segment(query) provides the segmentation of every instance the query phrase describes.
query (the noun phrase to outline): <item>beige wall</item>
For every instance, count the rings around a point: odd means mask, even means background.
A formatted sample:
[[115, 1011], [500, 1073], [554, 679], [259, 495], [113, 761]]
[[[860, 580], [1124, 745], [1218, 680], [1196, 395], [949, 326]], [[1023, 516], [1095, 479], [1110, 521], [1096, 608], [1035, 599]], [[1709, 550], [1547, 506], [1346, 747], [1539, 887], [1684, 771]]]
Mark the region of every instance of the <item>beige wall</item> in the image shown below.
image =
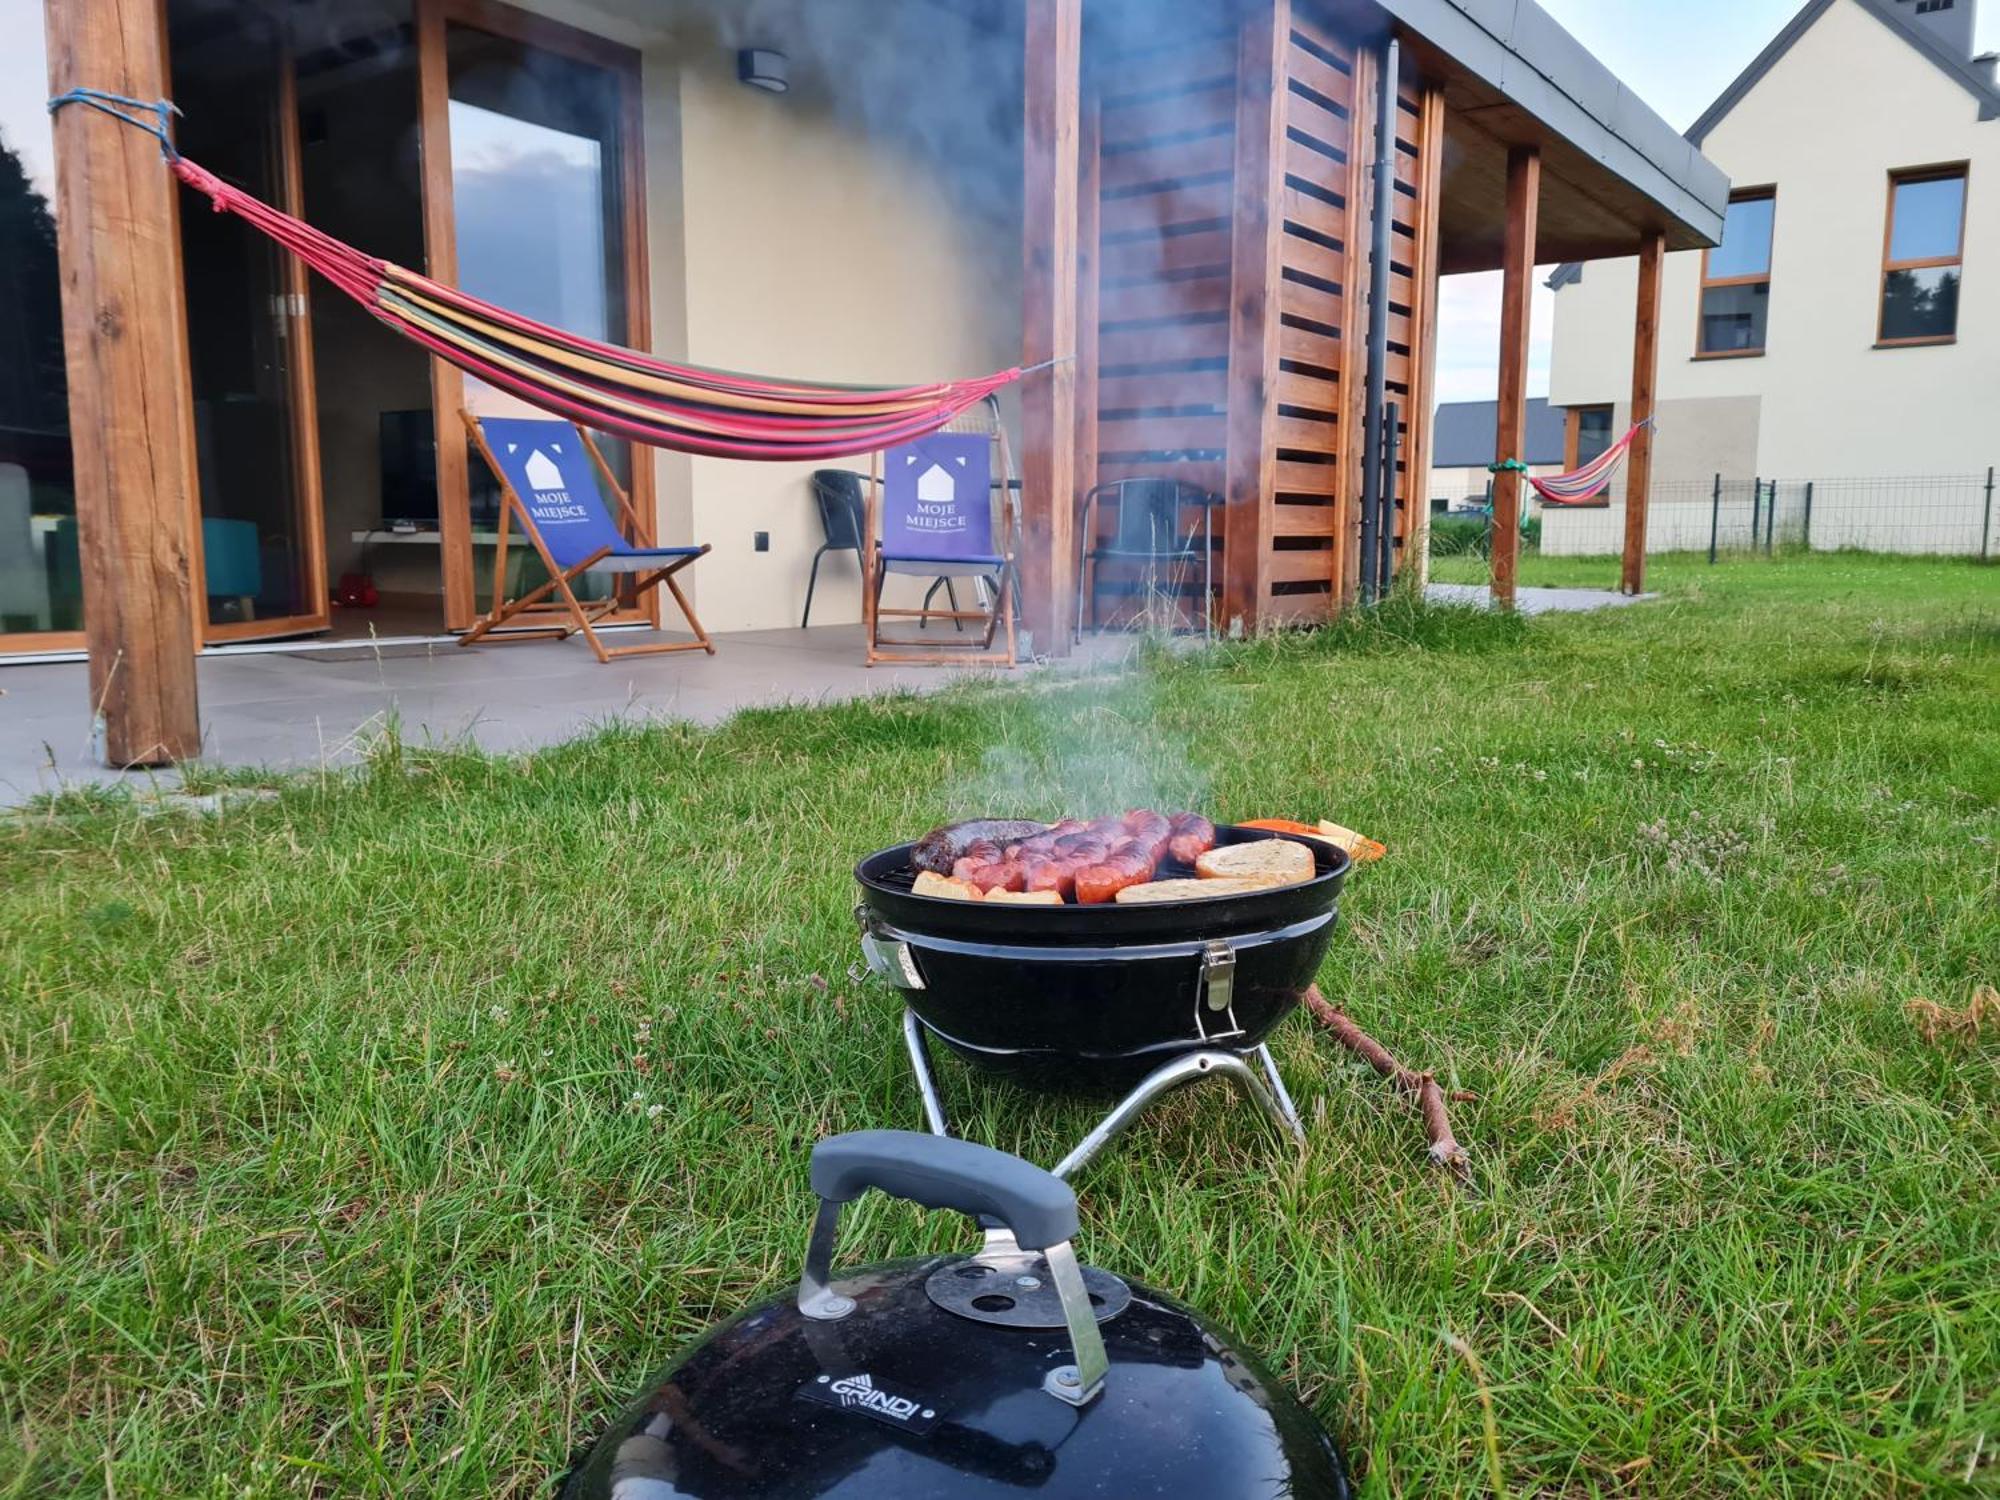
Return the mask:
[[[1729, 477], [1816, 477], [1970, 473], [2000, 461], [2000, 426], [1992, 419], [2000, 378], [2000, 121], [1979, 123], [1977, 102], [1860, 5], [1838, 0], [1709, 136], [1701, 148], [1741, 187], [1777, 185], [1767, 352], [1762, 358], [1694, 361], [1700, 253], [1668, 256], [1663, 296], [1657, 477], [1667, 484], [1704, 481], [1719, 468]], [[1889, 171], [1958, 159], [1970, 164], [1958, 341], [1950, 346], [1874, 349]], [[1629, 388], [1636, 263], [1627, 259], [1587, 264], [1582, 281], [1557, 292], [1550, 395], [1558, 405], [1619, 401], [1621, 431]]]
[[[572, 0], [537, 0], [528, 7], [641, 50], [654, 350], [717, 368], [836, 381], [907, 383], [985, 374], [1019, 360], [1019, 81], [990, 71], [994, 40], [975, 46], [963, 19], [921, 0], [799, 0], [749, 4], [728, 0], [623, 0], [614, 9]], [[715, 550], [688, 574], [702, 620], [712, 631], [796, 626], [813, 554], [823, 540], [806, 479], [816, 465], [739, 462], [659, 452], [655, 459], [663, 540], [708, 542]], [[860, 584], [851, 553], [822, 564], [814, 624], [858, 620]], [[735, 49], [756, 43], [788, 53], [792, 89], [780, 96], [749, 88], [735, 80]], [[888, 597], [914, 603], [923, 586], [898, 578]], [[867, 469], [867, 455], [826, 465]], [[753, 536], [768, 531], [770, 551], [755, 552]]]

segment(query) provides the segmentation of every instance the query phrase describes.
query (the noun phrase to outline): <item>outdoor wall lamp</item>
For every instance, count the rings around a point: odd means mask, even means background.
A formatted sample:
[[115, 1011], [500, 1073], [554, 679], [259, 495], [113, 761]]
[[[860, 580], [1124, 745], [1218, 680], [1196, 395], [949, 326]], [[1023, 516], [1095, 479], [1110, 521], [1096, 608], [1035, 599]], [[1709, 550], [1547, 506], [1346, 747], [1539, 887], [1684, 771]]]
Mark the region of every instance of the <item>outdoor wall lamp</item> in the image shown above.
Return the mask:
[[773, 50], [746, 48], [737, 53], [737, 72], [739, 81], [749, 86], [777, 94], [786, 93], [789, 87], [786, 55]]

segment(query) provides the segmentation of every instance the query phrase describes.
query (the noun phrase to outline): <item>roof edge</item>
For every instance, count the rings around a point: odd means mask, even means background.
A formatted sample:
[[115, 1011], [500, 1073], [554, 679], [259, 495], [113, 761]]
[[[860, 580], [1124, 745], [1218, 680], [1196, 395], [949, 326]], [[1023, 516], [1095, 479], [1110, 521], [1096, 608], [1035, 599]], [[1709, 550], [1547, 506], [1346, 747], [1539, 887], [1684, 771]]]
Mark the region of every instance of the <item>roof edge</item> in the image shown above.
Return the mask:
[[[1828, 9], [1835, 0], [1809, 0], [1685, 132], [1687, 139], [1699, 148], [1712, 129], [1754, 88]], [[1969, 59], [1959, 59], [1934, 38], [1905, 21], [1894, 9], [1891, 0], [1854, 0], [1857, 4], [1905, 41], [1979, 101], [1979, 121], [2000, 118], [2000, 92], [1972, 70]]]

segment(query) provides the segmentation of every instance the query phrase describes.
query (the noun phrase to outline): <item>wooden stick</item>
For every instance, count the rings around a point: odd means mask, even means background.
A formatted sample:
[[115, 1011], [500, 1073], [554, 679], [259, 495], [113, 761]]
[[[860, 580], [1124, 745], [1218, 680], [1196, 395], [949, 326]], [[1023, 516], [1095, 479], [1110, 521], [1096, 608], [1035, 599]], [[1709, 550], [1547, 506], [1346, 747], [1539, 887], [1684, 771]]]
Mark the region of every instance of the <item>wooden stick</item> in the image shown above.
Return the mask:
[[1478, 1097], [1469, 1091], [1454, 1091], [1447, 1095], [1430, 1072], [1419, 1073], [1403, 1067], [1380, 1043], [1363, 1031], [1314, 985], [1306, 991], [1305, 1004], [1314, 1017], [1344, 1046], [1361, 1057], [1380, 1076], [1390, 1080], [1399, 1092], [1413, 1097], [1423, 1117], [1429, 1142], [1429, 1157], [1434, 1164], [1449, 1168], [1462, 1179], [1468, 1175], [1468, 1155], [1452, 1133], [1445, 1101], [1468, 1102]]

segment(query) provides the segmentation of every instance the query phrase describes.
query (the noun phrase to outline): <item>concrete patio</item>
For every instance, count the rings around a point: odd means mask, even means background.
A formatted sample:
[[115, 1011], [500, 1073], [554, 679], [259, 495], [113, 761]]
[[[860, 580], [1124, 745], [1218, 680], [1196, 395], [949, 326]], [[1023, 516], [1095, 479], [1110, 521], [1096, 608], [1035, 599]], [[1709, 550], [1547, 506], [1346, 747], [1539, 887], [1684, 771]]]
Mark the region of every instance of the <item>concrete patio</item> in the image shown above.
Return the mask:
[[[600, 667], [578, 642], [535, 641], [462, 651], [451, 641], [322, 644], [303, 641], [290, 649], [207, 653], [197, 663], [206, 762], [222, 766], [297, 769], [351, 762], [392, 717], [409, 743], [464, 743], [502, 753], [559, 742], [614, 720], [676, 719], [712, 724], [745, 707], [834, 701], [894, 690], [933, 691], [972, 674], [966, 668], [864, 666], [860, 625], [718, 634], [716, 656], [695, 652], [620, 659]], [[111, 771], [95, 763], [91, 748], [87, 666], [75, 661], [0, 667], [0, 807], [70, 786], [130, 781], [148, 785], [159, 773]], [[1131, 650], [1132, 637], [1109, 635], [1090, 639], [1063, 669], [1117, 663]]]
[[[209, 652], [197, 663], [206, 763], [229, 767], [300, 769], [352, 763], [393, 718], [407, 743], [466, 744], [501, 753], [557, 743], [612, 721], [673, 719], [712, 724], [748, 707], [829, 702], [895, 690], [934, 691], [969, 675], [964, 668], [864, 667], [860, 625], [718, 634], [716, 656], [695, 652], [621, 659], [600, 667], [577, 642], [538, 641], [464, 651], [448, 640], [355, 643], [300, 642], [287, 648]], [[81, 785], [173, 783], [171, 773], [112, 771], [98, 764], [92, 752], [86, 664], [70, 661], [0, 666], [0, 807], [19, 805], [36, 795]], [[1517, 600], [1523, 613], [1575, 612], [1638, 602], [1612, 592], [1572, 589], [1521, 589]], [[1135, 637], [1108, 633], [1090, 638], [1063, 663], [1022, 667], [1021, 673], [1113, 669], [1131, 653]], [[1431, 584], [1434, 603], [1490, 604], [1484, 588]]]

